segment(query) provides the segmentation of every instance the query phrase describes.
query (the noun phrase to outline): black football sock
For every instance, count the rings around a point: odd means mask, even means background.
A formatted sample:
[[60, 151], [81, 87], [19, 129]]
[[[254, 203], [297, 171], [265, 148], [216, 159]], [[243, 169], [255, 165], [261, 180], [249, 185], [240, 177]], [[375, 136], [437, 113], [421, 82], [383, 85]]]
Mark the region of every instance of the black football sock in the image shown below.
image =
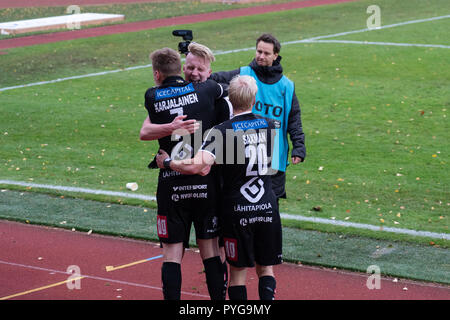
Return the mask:
[[274, 277], [270, 276], [263, 276], [259, 278], [259, 295], [261, 300], [274, 300], [276, 285], [276, 281]]
[[204, 267], [205, 269], [206, 279], [209, 295], [210, 293], [211, 300], [225, 300], [226, 292], [225, 282], [224, 277], [223, 266], [219, 256], [214, 257], [203, 260]]
[[228, 295], [230, 300], [235, 301], [243, 300], [247, 300], [247, 292], [245, 284], [240, 286], [230, 286], [228, 289]]
[[165, 300], [180, 300], [181, 292], [181, 285], [182, 281], [181, 270], [181, 266], [179, 263], [171, 262], [164, 262], [162, 265], [161, 275], [162, 273], [163, 294]]

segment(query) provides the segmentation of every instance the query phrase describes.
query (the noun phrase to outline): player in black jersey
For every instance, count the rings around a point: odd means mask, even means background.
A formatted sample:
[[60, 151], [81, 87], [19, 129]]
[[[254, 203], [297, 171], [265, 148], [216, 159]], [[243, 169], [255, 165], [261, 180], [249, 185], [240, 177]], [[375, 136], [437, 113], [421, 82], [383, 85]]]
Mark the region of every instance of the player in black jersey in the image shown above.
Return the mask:
[[[164, 167], [159, 173], [157, 196], [158, 211], [157, 218], [157, 232], [163, 247], [164, 260], [162, 270], [163, 293], [165, 299], [180, 299], [181, 285], [181, 262], [185, 248], [188, 244], [191, 224], [194, 223], [197, 240], [205, 268], [208, 288], [211, 298], [216, 300], [223, 299], [224, 280], [217, 242], [219, 228], [216, 204], [217, 180], [214, 176], [186, 176]], [[211, 80], [200, 83], [190, 83], [181, 78], [181, 62], [179, 54], [171, 49], [166, 48], [153, 52], [150, 57], [152, 61], [154, 79], [157, 86], [147, 90], [145, 97], [145, 105], [149, 114], [141, 129], [141, 140], [158, 140], [161, 148], [168, 151], [174, 159], [187, 159], [192, 157], [200, 147], [203, 133], [217, 123], [215, 101], [225, 95], [222, 86]]]
[[200, 150], [193, 159], [175, 160], [162, 150], [157, 157], [158, 167], [167, 167], [184, 174], [206, 174], [214, 163], [221, 165], [223, 177], [222, 203], [223, 209], [223, 230], [227, 260], [230, 265], [230, 285], [227, 291], [231, 300], [247, 299], [246, 282], [246, 269], [255, 266], [259, 279], [259, 295], [262, 300], [270, 300], [274, 298], [276, 283], [272, 266], [282, 263], [282, 239], [281, 224], [276, 197], [272, 189], [271, 175], [275, 172], [271, 168], [271, 161], [275, 131], [275, 125], [271, 121], [251, 113], [257, 89], [255, 80], [249, 76], [238, 76], [230, 82], [229, 97], [233, 107], [235, 116], [210, 130]]
[[[185, 62], [183, 66], [183, 71], [185, 76], [185, 80], [191, 82], [204, 82], [212, 75], [211, 63], [216, 60], [211, 50], [207, 47], [198, 43], [193, 42], [189, 44]], [[216, 101], [216, 109], [217, 113], [216, 118], [218, 124], [231, 118], [233, 110], [230, 102], [227, 96]], [[228, 282], [228, 269], [226, 261], [223, 238], [222, 235], [219, 235], [219, 243], [220, 255], [223, 265], [224, 276], [225, 280], [224, 293], [225, 295]], [[220, 212], [221, 209], [219, 200], [217, 203]], [[218, 179], [220, 179], [220, 175], [216, 175]], [[221, 179], [219, 183], [221, 186]]]

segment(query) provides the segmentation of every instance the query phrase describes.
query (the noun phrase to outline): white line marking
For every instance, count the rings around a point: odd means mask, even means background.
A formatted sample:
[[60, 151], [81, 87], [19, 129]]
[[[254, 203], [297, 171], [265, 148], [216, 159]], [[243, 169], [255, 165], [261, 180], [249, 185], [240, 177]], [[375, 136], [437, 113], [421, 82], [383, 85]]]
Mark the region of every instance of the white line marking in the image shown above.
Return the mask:
[[425, 44], [403, 43], [381, 42], [364, 41], [344, 40], [311, 40], [309, 41], [303, 41], [306, 43], [333, 43], [354, 44], [371, 45], [392, 46], [414, 47], [439, 48], [450, 49], [450, 46], [444, 45]]
[[[310, 43], [318, 40], [348, 35], [358, 33], [395, 27], [411, 24], [431, 21], [443, 19], [450, 18], [450, 15], [441, 16], [424, 19], [408, 21], [384, 26], [374, 29], [363, 29], [357, 30], [338, 33], [334, 34], [315, 37], [301, 40], [297, 40], [293, 41], [283, 42], [282, 45], [287, 45], [303, 43]], [[71, 80], [91, 77], [105, 75], [120, 72], [151, 67], [151, 63], [147, 65], [137, 66], [114, 70], [101, 72], [82, 75], [74, 76], [52, 80], [33, 83], [23, 85], [19, 85], [8, 87], [0, 88], [0, 92], [15, 89], [48, 84]], [[248, 47], [250, 48], [245, 48], [223, 51], [219, 51], [213, 53], [216, 55], [222, 55], [241, 52], [254, 50], [254, 47]], [[432, 45], [438, 48], [447, 48], [447, 46]]]
[[437, 233], [425, 231], [419, 231], [407, 229], [403, 229], [390, 227], [383, 227], [366, 224], [357, 223], [345, 221], [327, 219], [323, 218], [313, 217], [307, 217], [299, 215], [292, 215], [281, 213], [281, 218], [290, 220], [303, 221], [317, 223], [332, 225], [344, 227], [350, 227], [359, 229], [363, 229], [375, 231], [382, 231], [408, 235], [415, 236], [427, 237], [441, 239], [450, 240], [450, 234], [442, 233]]
[[[367, 28], [358, 30], [343, 32], [334, 34], [315, 37], [307, 39], [305, 39], [309, 41], [312, 40], [316, 40], [328, 38], [332, 38], [340, 36], [344, 36], [346, 35], [360, 33], [369, 31], [373, 31], [402, 26], [412, 24], [432, 21], [450, 18], [450, 15], [443, 15], [445, 16], [441, 16], [423, 19], [406, 21], [404, 22], [387, 25], [372, 29]], [[289, 42], [292, 43], [296, 43], [294, 42]]]
[[[420, 231], [388, 227], [383, 227], [366, 224], [356, 223], [344, 221], [313, 217], [309, 217], [298, 215], [293, 215], [284, 213], [280, 213], [281, 218], [286, 219], [311, 222], [346, 227], [351, 227], [359, 229], [365, 229], [375, 231], [383, 231], [414, 236], [428, 237], [432, 238], [450, 240], [450, 234], [442, 233], [437, 233], [425, 231]], [[152, 201], [156, 201], [156, 197], [143, 195], [139, 194], [119, 192], [82, 188], [41, 184], [32, 183], [8, 180], [0, 180], [0, 185], [14, 185], [18, 186], [63, 191], [68, 192], [85, 193], [90, 194], [114, 196]]]
[[69, 80], [79, 79], [98, 76], [127, 71], [145, 68], [151, 67], [151, 63], [147, 65], [137, 66], [127, 68], [108, 71], [101, 72], [82, 75], [73, 76], [64, 78], [59, 78], [54, 80], [44, 81], [33, 83], [22, 85], [12, 86], [10, 87], [0, 88], [0, 92], [4, 91], [9, 90], [28, 87], [49, 84], [56, 83]]
[[6, 180], [0, 180], [0, 184], [21, 186], [24, 187], [38, 188], [45, 189], [70, 192], [79, 193], [112, 196], [119, 197], [123, 197], [133, 199], [137, 199], [151, 201], [156, 201], [156, 197], [152, 196], [148, 196], [139, 194], [120, 192], [102, 190], [76, 187], [60, 186], [51, 185], [43, 184], [30, 183], [18, 181]]
[[[80, 275], [80, 276], [91, 279], [112, 282], [131, 286], [140, 287], [162, 291], [161, 287], [152, 286], [148, 285], [124, 281], [101, 277], [86, 275]], [[64, 271], [45, 268], [28, 265], [16, 263], [5, 261], [0, 260], [1, 265], [2, 264], [30, 269], [42, 271], [51, 272], [68, 275], [71, 274]], [[209, 298], [209, 296], [193, 293], [183, 291], [180, 293], [193, 296]]]

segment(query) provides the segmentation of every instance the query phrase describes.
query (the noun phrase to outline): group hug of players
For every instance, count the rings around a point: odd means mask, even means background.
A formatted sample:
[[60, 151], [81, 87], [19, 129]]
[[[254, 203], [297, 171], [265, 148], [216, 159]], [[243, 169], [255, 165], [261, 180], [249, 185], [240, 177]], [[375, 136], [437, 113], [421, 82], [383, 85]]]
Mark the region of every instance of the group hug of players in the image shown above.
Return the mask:
[[[159, 153], [148, 167], [160, 168], [157, 192], [157, 233], [163, 249], [164, 259], [161, 272], [164, 299], [176, 300], [181, 298], [181, 265], [184, 249], [188, 247], [191, 225], [194, 224], [196, 239], [204, 266], [208, 291], [212, 300], [225, 300], [227, 291], [230, 300], [247, 300], [246, 279], [247, 268], [255, 267], [259, 280], [259, 297], [263, 300], [274, 300], [276, 284], [273, 266], [282, 263], [282, 234], [278, 203], [278, 198], [285, 198], [285, 175], [289, 154], [288, 133], [292, 144], [291, 162], [295, 164], [304, 161], [306, 153], [299, 106], [293, 82], [283, 75], [279, 54], [281, 46], [277, 39], [268, 33], [257, 38], [255, 58], [249, 65], [231, 71], [212, 73], [211, 67], [214, 57], [210, 49], [198, 43], [190, 43], [184, 66], [178, 52], [169, 48], [155, 50], [150, 56], [156, 86], [147, 90], [145, 94], [145, 106], [149, 114], [143, 123], [140, 133], [141, 140], [159, 140]], [[199, 136], [202, 142], [194, 143]], [[229, 277], [227, 263], [230, 267]]]

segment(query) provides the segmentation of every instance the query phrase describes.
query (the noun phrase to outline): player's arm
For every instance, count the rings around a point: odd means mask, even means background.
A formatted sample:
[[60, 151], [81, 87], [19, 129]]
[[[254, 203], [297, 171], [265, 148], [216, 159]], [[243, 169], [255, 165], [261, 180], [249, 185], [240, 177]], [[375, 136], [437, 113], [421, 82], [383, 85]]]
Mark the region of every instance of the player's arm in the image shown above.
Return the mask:
[[298, 100], [294, 91], [291, 110], [288, 117], [288, 124], [287, 129], [293, 146], [291, 154], [291, 160], [293, 164], [298, 164], [299, 162], [303, 162], [306, 156], [305, 140], [304, 133], [302, 129], [301, 112]]
[[213, 97], [216, 102], [220, 99], [224, 98], [224, 97], [228, 96], [228, 85], [224, 84], [221, 84], [211, 79], [207, 79], [204, 83], [201, 83], [206, 86], [208, 91], [207, 92]]
[[229, 84], [229, 83], [234, 77], [240, 73], [240, 68], [237, 69], [229, 71], [225, 71], [217, 72], [212, 74], [209, 79], [211, 79], [219, 83], [222, 83]]
[[176, 117], [172, 122], [165, 124], [158, 124], [152, 123], [149, 116], [145, 119], [142, 125], [140, 132], [140, 139], [146, 141], [150, 140], [154, 140], [168, 136], [172, 135], [176, 131], [180, 133], [180, 135], [191, 134], [195, 132], [199, 127], [199, 123], [195, 120], [184, 120], [188, 115], [182, 115]]
[[154, 88], [151, 88], [146, 91], [145, 96], [145, 107], [148, 112], [148, 116], [144, 121], [141, 128], [140, 133], [140, 139], [147, 141], [152, 140], [156, 140], [168, 136], [172, 135], [176, 130], [182, 130], [182, 135], [189, 133], [190, 134], [196, 131], [199, 127], [199, 123], [196, 123], [195, 119], [183, 121], [188, 116], [184, 115], [177, 116], [172, 122], [162, 124], [152, 123], [151, 116], [154, 115]]
[[209, 152], [202, 150], [198, 151], [194, 158], [187, 159], [181, 160], [169, 160], [169, 155], [163, 150], [159, 150], [156, 160], [159, 168], [169, 168], [180, 173], [188, 175], [193, 175], [197, 174], [202, 175], [207, 175], [209, 172], [211, 167], [214, 163], [215, 159], [213, 155]]
[[230, 119], [233, 117], [233, 109], [228, 97], [225, 97], [215, 101], [215, 112], [216, 118], [215, 123], [218, 124]]

